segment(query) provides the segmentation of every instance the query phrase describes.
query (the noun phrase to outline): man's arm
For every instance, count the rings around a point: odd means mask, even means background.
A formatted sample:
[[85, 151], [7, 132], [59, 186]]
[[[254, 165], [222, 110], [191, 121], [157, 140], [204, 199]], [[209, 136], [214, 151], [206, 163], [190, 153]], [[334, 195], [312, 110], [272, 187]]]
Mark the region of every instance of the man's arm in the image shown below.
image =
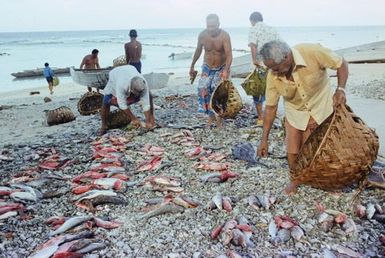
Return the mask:
[[189, 72], [191, 77], [193, 77], [194, 73], [194, 68], [195, 64], [199, 58], [202, 52], [203, 47], [202, 40], [202, 33], [201, 33], [198, 38], [197, 46], [194, 54], [192, 62], [190, 68], [190, 72]]
[[126, 64], [130, 63], [129, 62], [130, 56], [129, 51], [129, 47], [127, 42], [124, 47], [125, 48], [125, 52]]
[[99, 60], [100, 59], [96, 58], [96, 62], [95, 63], [96, 69], [100, 69]]
[[230, 67], [232, 63], [232, 50], [230, 37], [228, 33], [225, 33], [224, 38], [224, 43], [223, 41], [225, 56], [226, 58], [224, 70], [222, 74], [222, 78], [225, 80], [227, 80], [230, 69]]
[[346, 101], [345, 89], [348, 77], [349, 72], [348, 70], [348, 66], [347, 61], [343, 59], [342, 65], [337, 69], [337, 80], [338, 86], [336, 91], [333, 97], [333, 106], [336, 107], [340, 105], [345, 105]]
[[139, 41], [138, 44], [138, 49], [139, 59], [143, 58], [142, 57], [142, 45]]
[[81, 69], [83, 69], [83, 65], [84, 66], [86, 62], [86, 58], [85, 56], [82, 60], [82, 61], [79, 67]]
[[254, 65], [258, 67], [260, 66], [258, 61], [257, 60], [257, 45], [253, 43], [250, 43], [249, 45], [251, 52], [252, 61]]
[[266, 106], [265, 108], [264, 115], [263, 132], [261, 142], [258, 148], [257, 153], [258, 156], [266, 157], [268, 154], [268, 140], [269, 134], [275, 118], [276, 117], [277, 109], [278, 105], [274, 106]]

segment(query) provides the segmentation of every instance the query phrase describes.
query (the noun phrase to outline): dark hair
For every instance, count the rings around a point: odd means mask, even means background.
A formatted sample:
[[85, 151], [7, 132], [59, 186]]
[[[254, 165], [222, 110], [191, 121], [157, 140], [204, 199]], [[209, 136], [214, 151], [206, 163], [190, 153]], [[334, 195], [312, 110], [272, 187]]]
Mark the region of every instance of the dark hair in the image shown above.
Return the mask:
[[50, 66], [49, 65], [47, 62], [43, 65], [46, 67]]
[[93, 49], [92, 52], [92, 54], [98, 54], [99, 52], [99, 50], [97, 49]]
[[252, 21], [257, 22], [261, 22], [263, 21], [263, 17], [261, 13], [259, 12], [253, 12], [250, 16], [249, 20]]
[[133, 29], [131, 31], [130, 29], [129, 36], [132, 38], [136, 38], [137, 36], [137, 31]]

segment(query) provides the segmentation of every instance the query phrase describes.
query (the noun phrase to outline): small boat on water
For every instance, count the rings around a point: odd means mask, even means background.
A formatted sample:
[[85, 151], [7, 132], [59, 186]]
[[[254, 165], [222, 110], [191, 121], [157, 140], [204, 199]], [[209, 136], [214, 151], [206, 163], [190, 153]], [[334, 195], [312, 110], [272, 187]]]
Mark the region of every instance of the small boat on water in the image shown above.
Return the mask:
[[[13, 73], [11, 73], [11, 75], [17, 78], [23, 78], [36, 77], [43, 76], [43, 72], [44, 68], [36, 68], [38, 69], [25, 70], [21, 72]], [[69, 74], [70, 72], [70, 68], [68, 67], [64, 68], [51, 68], [53, 71], [55, 75], [62, 74]]]
[[[100, 89], [104, 89], [108, 81], [109, 76], [109, 72], [114, 68], [110, 67], [99, 69], [77, 69], [73, 67], [70, 67], [70, 73], [73, 81], [81, 85]], [[165, 73], [148, 73], [143, 75], [149, 85], [149, 89], [160, 89], [166, 87], [169, 79], [169, 75]]]
[[183, 52], [181, 53], [171, 53], [168, 57], [172, 60], [177, 60], [192, 59], [192, 57], [194, 53], [195, 52]]

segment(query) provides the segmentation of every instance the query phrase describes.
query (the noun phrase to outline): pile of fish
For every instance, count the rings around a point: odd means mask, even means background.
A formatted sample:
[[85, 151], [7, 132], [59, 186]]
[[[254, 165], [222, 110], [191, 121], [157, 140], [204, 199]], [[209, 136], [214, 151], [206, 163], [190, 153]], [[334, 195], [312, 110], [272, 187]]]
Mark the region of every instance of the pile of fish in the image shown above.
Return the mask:
[[144, 187], [145, 188], [155, 191], [166, 192], [173, 192], [178, 193], [183, 192], [184, 189], [181, 186], [181, 182], [180, 178], [170, 176], [166, 176], [159, 175], [155, 176], [150, 176], [144, 179], [142, 183], [140, 185]]
[[213, 240], [214, 240], [220, 237], [223, 245], [227, 246], [231, 243], [236, 246], [247, 247], [252, 247], [256, 245], [250, 240], [253, 234], [253, 230], [248, 221], [245, 217], [241, 216], [237, 219], [232, 219], [220, 225], [213, 229], [210, 235]]
[[220, 210], [224, 210], [228, 212], [231, 212], [235, 203], [230, 197], [224, 196], [219, 192], [217, 192], [213, 198], [209, 201], [208, 206], [207, 204], [209, 210], [213, 210], [216, 209]]
[[279, 216], [275, 216], [273, 220], [269, 223], [269, 228], [268, 228], [272, 243], [276, 245], [284, 243], [288, 241], [292, 238], [297, 241], [298, 241], [304, 236], [304, 232], [297, 221], [288, 216], [282, 215], [277, 215]]
[[318, 215], [318, 221], [320, 224], [321, 229], [325, 232], [329, 232], [331, 230], [335, 227], [339, 227], [340, 228], [347, 234], [354, 234], [357, 232], [357, 228], [355, 222], [345, 214], [341, 212], [334, 210], [328, 209], [326, 209]]
[[377, 222], [385, 223], [385, 210], [380, 204], [376, 203], [368, 203], [366, 206], [366, 207], [360, 204], [356, 205], [355, 208], [355, 213], [357, 217], [362, 218], [368, 218], [366, 219], [371, 220], [373, 219], [379, 221]]
[[248, 204], [254, 209], [258, 211], [258, 210], [262, 209], [269, 210], [276, 202], [276, 197], [264, 194], [259, 194], [255, 195], [252, 195], [248, 197]]

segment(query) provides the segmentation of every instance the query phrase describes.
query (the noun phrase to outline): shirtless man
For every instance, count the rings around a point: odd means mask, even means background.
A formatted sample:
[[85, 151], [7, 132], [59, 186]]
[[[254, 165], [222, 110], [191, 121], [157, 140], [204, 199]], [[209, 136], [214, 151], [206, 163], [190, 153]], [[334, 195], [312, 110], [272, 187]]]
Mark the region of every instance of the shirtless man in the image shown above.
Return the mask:
[[201, 55], [203, 47], [205, 51], [204, 56], [204, 62], [202, 66], [202, 71], [198, 86], [198, 106], [199, 104], [198, 112], [206, 113], [209, 117], [208, 122], [208, 126], [210, 129], [212, 122], [216, 121], [216, 127], [221, 127], [222, 122], [220, 117], [216, 117], [210, 107], [210, 99], [214, 90], [222, 80], [227, 80], [229, 75], [229, 71], [232, 61], [232, 54], [230, 37], [228, 33], [219, 28], [219, 17], [215, 14], [209, 14], [206, 19], [206, 29], [201, 32], [198, 38], [197, 46], [190, 69], [190, 78], [196, 76], [196, 72], [194, 69], [195, 64]]
[[[97, 49], [93, 49], [91, 54], [86, 55], [83, 59], [80, 65], [80, 69], [100, 69], [98, 55], [99, 51]], [[91, 92], [93, 88], [89, 87], [88, 87], [88, 91]], [[97, 92], [99, 92], [99, 89], [97, 89]]]
[[140, 60], [142, 55], [142, 46], [140, 42], [136, 40], [137, 36], [137, 31], [135, 30], [130, 30], [129, 34], [130, 38], [131, 41], [125, 44], [124, 49], [125, 47], [125, 53], [127, 64], [131, 65], [135, 67], [140, 74], [141, 72], [141, 67], [142, 65]]

